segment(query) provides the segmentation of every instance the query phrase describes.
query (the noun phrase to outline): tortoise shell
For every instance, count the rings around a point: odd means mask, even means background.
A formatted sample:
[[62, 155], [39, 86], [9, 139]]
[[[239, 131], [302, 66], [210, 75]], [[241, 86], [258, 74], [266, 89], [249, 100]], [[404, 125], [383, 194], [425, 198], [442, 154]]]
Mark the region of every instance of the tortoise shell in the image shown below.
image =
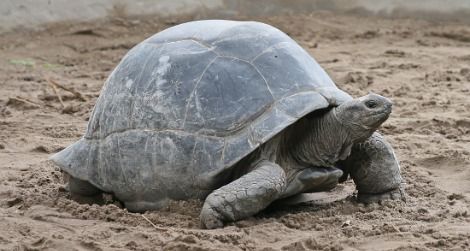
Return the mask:
[[160, 32], [137, 45], [127, 53], [106, 81], [93, 111], [84, 137], [64, 150], [51, 157], [64, 171], [77, 178], [88, 181], [104, 191], [112, 192], [122, 200], [143, 200], [200, 198], [227, 182], [224, 177], [236, 163], [298, 119], [315, 110], [337, 105], [352, 97], [337, 88], [331, 79], [313, 58], [293, 40], [280, 30], [264, 23], [215, 20], [207, 20], [181, 24]]

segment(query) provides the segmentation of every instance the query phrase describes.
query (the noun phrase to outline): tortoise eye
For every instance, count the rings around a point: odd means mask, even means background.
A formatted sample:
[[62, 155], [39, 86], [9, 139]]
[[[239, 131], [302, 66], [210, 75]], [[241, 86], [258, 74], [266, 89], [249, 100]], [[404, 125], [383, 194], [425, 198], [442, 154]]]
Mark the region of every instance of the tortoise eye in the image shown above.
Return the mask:
[[373, 109], [371, 108], [376, 108], [377, 106], [378, 105], [376, 101], [373, 100], [369, 100], [365, 102], [366, 107]]

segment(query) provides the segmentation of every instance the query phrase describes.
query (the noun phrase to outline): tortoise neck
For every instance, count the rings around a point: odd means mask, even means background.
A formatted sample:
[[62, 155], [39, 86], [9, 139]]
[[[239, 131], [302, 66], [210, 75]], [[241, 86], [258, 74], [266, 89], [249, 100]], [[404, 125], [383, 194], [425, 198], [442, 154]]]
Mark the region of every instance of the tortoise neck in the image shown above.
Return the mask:
[[323, 167], [334, 166], [337, 161], [349, 154], [350, 147], [352, 144], [347, 128], [340, 122], [336, 116], [335, 109], [337, 108], [333, 108], [328, 111], [317, 116], [307, 116], [301, 119], [291, 127], [286, 139], [287, 143], [283, 144], [287, 149], [288, 154], [299, 166], [321, 166]]

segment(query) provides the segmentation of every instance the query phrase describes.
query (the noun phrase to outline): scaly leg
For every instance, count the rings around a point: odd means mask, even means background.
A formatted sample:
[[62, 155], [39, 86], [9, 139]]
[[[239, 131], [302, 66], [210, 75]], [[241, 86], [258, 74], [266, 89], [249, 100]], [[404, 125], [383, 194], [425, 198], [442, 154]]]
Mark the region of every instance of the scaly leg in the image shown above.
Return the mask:
[[366, 203], [370, 203], [388, 199], [398, 200], [397, 199], [405, 200], [405, 194], [402, 185], [402, 178], [400, 172], [400, 166], [391, 146], [380, 134], [376, 132], [367, 140], [359, 144], [354, 145], [352, 149], [351, 154], [346, 160], [339, 163], [340, 167], [351, 176], [355, 183], [358, 191], [358, 201]]
[[210, 229], [222, 227], [224, 222], [230, 221], [234, 221], [251, 216], [266, 208], [270, 203], [279, 198], [286, 186], [286, 176], [284, 170], [276, 164], [268, 161], [262, 161], [250, 172], [236, 180], [212, 192], [206, 199], [200, 215], [200, 219], [203, 227]]
[[99, 204], [103, 204], [102, 191], [97, 188], [88, 182], [86, 181], [75, 178], [65, 173], [64, 174], [64, 181], [68, 182], [67, 187], [71, 195], [72, 199], [80, 203], [92, 204], [94, 203]]

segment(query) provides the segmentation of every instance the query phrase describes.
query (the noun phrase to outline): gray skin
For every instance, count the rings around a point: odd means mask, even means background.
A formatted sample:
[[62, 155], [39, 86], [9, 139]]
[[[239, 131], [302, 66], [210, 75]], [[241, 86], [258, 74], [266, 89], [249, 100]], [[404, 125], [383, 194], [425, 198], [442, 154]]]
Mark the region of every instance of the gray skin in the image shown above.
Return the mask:
[[[369, 138], [362, 142], [353, 145], [350, 156], [346, 159], [338, 162], [337, 166], [343, 170], [344, 174], [338, 182], [342, 182], [346, 180], [349, 174], [356, 184], [358, 191], [358, 201], [366, 203], [376, 202], [384, 200], [406, 200], [406, 196], [401, 184], [403, 181], [400, 172], [400, 167], [392, 147], [377, 131]], [[377, 182], [379, 180], [382, 182]]]
[[[401, 191], [400, 185], [401, 181], [398, 168], [392, 168], [396, 173], [392, 175], [378, 172], [377, 177], [391, 176], [387, 183], [390, 187], [385, 188], [377, 183], [372, 175], [360, 173], [375, 167], [371, 165], [371, 159], [381, 167], [385, 164], [390, 165], [396, 165], [396, 158], [392, 155], [386, 155], [380, 154], [371, 158], [366, 158], [361, 155], [361, 151], [391, 150], [390, 145], [384, 145], [383, 149], [369, 146], [367, 142], [386, 142], [377, 134], [371, 137], [376, 130], [389, 116], [393, 104], [387, 99], [377, 94], [370, 94], [358, 99], [351, 100], [329, 110], [320, 115], [312, 116], [306, 116], [263, 145], [240, 164], [249, 166], [248, 172], [236, 180], [214, 191], [206, 199], [200, 217], [202, 225], [208, 229], [222, 227], [224, 222], [238, 220], [253, 215], [266, 207], [275, 200], [306, 192], [324, 191], [334, 188], [345, 173], [336, 166], [340, 160], [344, 166], [353, 168], [349, 172], [356, 183], [360, 192], [359, 199], [365, 202], [373, 202], [385, 199], [401, 199], [405, 196], [396, 196], [397, 191]], [[348, 158], [353, 148], [355, 152], [355, 157]]]
[[[371, 135], [389, 115], [391, 106], [388, 100], [373, 93], [357, 100], [338, 88], [316, 61], [292, 39], [280, 30], [262, 23], [215, 20], [207, 20], [181, 24], [153, 35], [130, 50], [108, 78], [98, 99], [83, 137], [51, 158], [69, 178], [69, 189], [73, 198], [88, 202], [100, 197], [103, 192], [113, 194], [129, 211], [138, 212], [160, 209], [173, 200], [205, 199], [201, 217], [202, 225], [208, 228], [221, 227], [223, 222], [241, 219], [257, 213], [275, 200], [300, 193], [329, 190], [350, 175], [358, 187], [359, 201], [370, 202], [386, 199], [401, 199], [399, 165], [391, 147], [378, 133]], [[376, 102], [375, 107], [365, 107], [368, 101]]]

